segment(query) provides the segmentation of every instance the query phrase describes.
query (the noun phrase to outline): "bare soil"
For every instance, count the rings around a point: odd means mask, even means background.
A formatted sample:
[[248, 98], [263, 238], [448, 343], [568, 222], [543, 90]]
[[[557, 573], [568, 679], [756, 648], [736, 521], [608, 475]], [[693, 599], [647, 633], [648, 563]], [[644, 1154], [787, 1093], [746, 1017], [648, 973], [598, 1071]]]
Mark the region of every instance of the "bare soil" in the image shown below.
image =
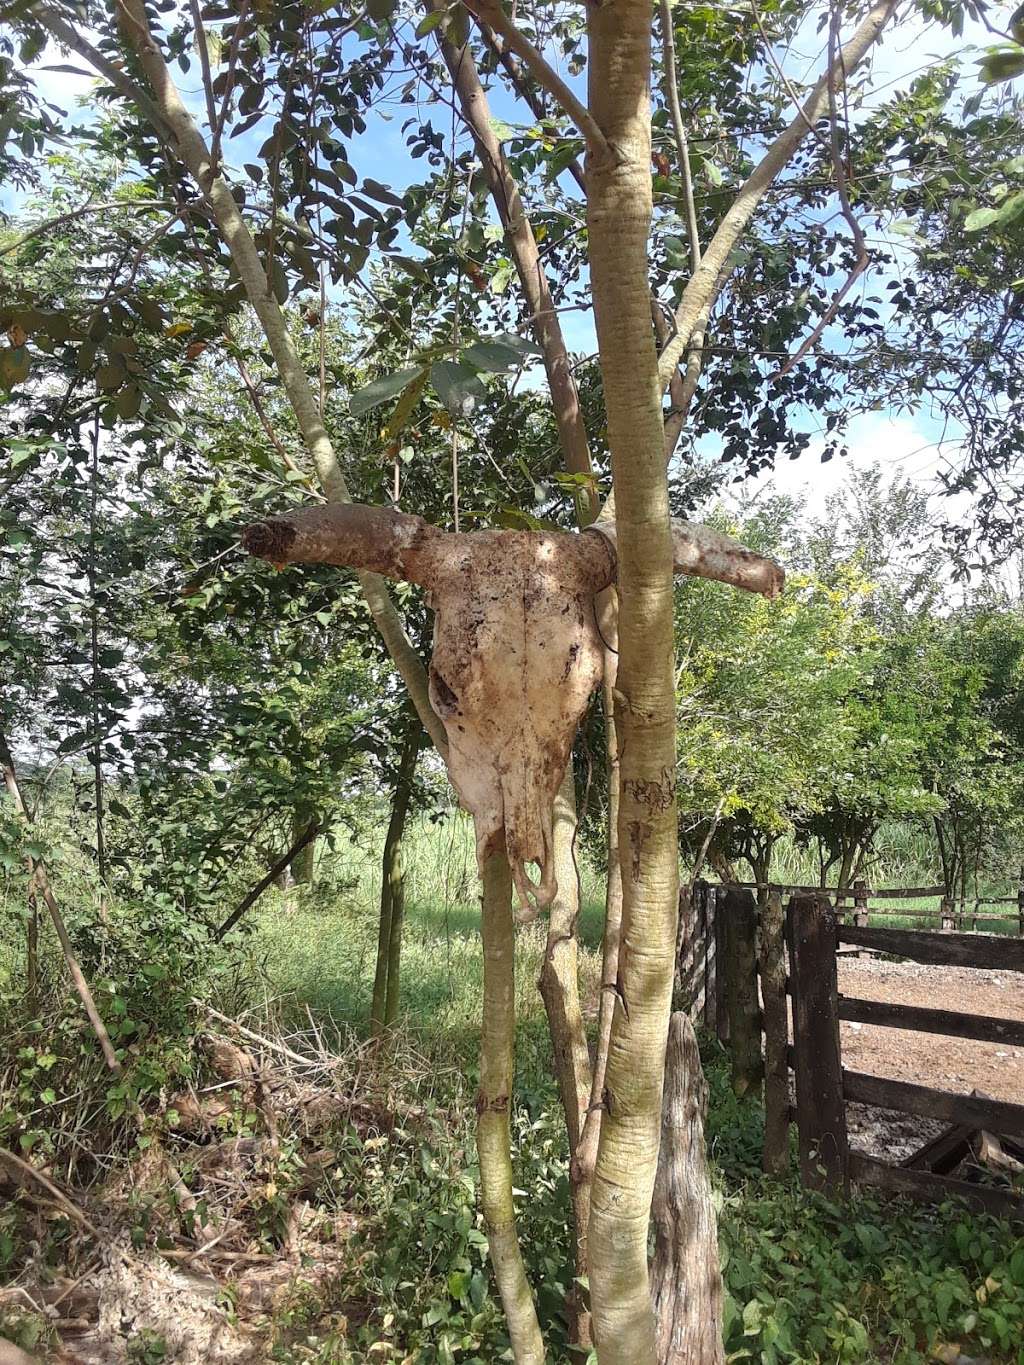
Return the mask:
[[[989, 1097], [1024, 1104], [1024, 1048], [842, 1021], [840, 1028], [844, 1068], [966, 1094], [975, 1089]], [[839, 991], [845, 995], [869, 1000], [931, 1007], [1024, 1021], [1024, 974], [965, 968], [929, 966], [844, 956], [838, 962]], [[849, 1133], [852, 1147], [893, 1162], [900, 1162], [943, 1129], [943, 1123], [852, 1104], [848, 1108]]]

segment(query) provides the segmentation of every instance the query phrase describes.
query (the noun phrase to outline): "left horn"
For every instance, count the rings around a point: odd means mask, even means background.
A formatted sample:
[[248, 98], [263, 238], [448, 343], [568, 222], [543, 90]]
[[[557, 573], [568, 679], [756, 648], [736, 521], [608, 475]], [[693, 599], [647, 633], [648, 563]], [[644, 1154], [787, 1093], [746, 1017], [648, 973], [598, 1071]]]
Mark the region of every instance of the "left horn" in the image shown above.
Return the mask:
[[[778, 597], [784, 585], [785, 573], [779, 564], [746, 548], [730, 537], [707, 527], [672, 518], [674, 568], [676, 573], [719, 581], [770, 598]], [[596, 522], [583, 534], [600, 534], [615, 550], [616, 542], [616, 527], [614, 522]], [[614, 570], [609, 582], [614, 582]], [[601, 583], [600, 589], [609, 584]]]
[[241, 536], [242, 547], [251, 554], [277, 564], [293, 562], [323, 563], [366, 570], [393, 578], [431, 586], [433, 554], [448, 535], [418, 517], [391, 509], [361, 504], [332, 504], [303, 507], [246, 527]]

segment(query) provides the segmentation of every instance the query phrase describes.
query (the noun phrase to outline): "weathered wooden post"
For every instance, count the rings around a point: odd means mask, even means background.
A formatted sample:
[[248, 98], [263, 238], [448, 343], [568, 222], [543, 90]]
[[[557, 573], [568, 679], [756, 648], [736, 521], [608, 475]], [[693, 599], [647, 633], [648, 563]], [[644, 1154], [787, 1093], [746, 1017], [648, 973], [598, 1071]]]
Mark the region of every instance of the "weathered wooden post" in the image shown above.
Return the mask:
[[677, 939], [676, 969], [673, 993], [673, 1011], [683, 1010], [697, 1023], [703, 1020], [704, 1001], [703, 997], [705, 945], [701, 941], [701, 923], [705, 915], [703, 902], [707, 884], [697, 881], [692, 888], [681, 882], [679, 897], [679, 922]]
[[722, 886], [710, 886], [708, 903], [709, 915], [709, 942], [713, 942], [713, 959], [708, 998], [708, 1026], [713, 1025], [718, 1039], [723, 1045], [729, 1043], [729, 1019], [727, 1005], [727, 981], [728, 965], [725, 938], [725, 902], [726, 888]]
[[1024, 938], [1024, 866], [1020, 869], [1017, 895], [1018, 917], [1018, 935]]
[[817, 896], [795, 896], [790, 899], [787, 921], [793, 1013], [793, 1030], [796, 1073], [797, 1110], [801, 1179], [809, 1188], [843, 1191], [848, 1184], [848, 1147], [840, 1049], [836, 952], [836, 915], [825, 898]]
[[732, 1081], [734, 1092], [741, 1097], [757, 1094], [762, 1075], [760, 1012], [757, 993], [757, 911], [752, 891], [730, 887], [719, 893], [719, 917], [722, 923], [723, 960], [721, 966], [721, 978], [724, 982], [725, 1010], [728, 1023], [728, 1038], [732, 1061]]
[[783, 1174], [789, 1166], [789, 1093], [787, 1050], [788, 1036], [788, 1016], [785, 975], [784, 918], [781, 887], [772, 884], [763, 900], [760, 909], [759, 955], [764, 1039], [764, 1097], [765, 1113], [763, 1163], [765, 1171], [774, 1174]]
[[658, 1360], [664, 1365], [723, 1365], [724, 1357], [720, 1326], [723, 1302], [723, 1285], [720, 1271], [713, 1192], [705, 1164], [703, 1119], [707, 1093], [692, 1023], [684, 1011], [672, 1015], [669, 1028], [662, 1113], [662, 1136], [651, 1212], [655, 1239], [650, 1281], [658, 1332]]
[[854, 925], [863, 927], [868, 925], [868, 891], [867, 884], [863, 879], [859, 879], [854, 882]]

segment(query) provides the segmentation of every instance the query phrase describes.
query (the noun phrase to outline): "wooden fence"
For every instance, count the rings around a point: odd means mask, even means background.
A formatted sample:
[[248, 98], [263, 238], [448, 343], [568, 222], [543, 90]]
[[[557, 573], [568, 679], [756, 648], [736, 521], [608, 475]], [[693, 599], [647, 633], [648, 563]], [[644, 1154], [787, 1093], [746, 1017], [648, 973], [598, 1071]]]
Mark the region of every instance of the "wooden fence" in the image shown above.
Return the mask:
[[[981, 1015], [840, 996], [836, 960], [842, 950], [877, 951], [925, 964], [1024, 971], [1024, 941], [1012, 937], [849, 924], [823, 893], [799, 890], [783, 913], [783, 889], [698, 885], [682, 899], [684, 933], [676, 1002], [729, 1046], [734, 1089], [741, 1094], [765, 1093], [765, 1169], [779, 1173], [789, 1165], [789, 1125], [796, 1124], [801, 1178], [810, 1187], [839, 1192], [863, 1185], [932, 1200], [956, 1195], [985, 1210], [1024, 1220], [1024, 1197], [1010, 1189], [955, 1178], [924, 1157], [925, 1149], [962, 1150], [971, 1134], [986, 1133], [1024, 1145], [1024, 1106], [850, 1071], [843, 1067], [839, 1023], [843, 1020], [1024, 1047], [1024, 1023]], [[850, 1150], [845, 1109], [850, 1101], [953, 1124], [945, 1143], [927, 1145], [900, 1167]], [[790, 1071], [795, 1077], [796, 1106], [790, 1102]], [[757, 903], [751, 890], [763, 891]]]
[[[933, 922], [935, 927], [944, 930], [977, 929], [979, 924], [1016, 920], [1018, 936], [1024, 937], [1024, 870], [1022, 868], [1015, 893], [987, 898], [962, 896], [958, 898], [950, 897], [944, 885], [897, 888], [871, 888], [864, 880], [857, 880], [844, 890], [796, 884], [778, 884], [783, 894], [828, 896], [839, 913], [851, 916], [854, 924], [866, 925], [872, 917], [894, 917]], [[754, 891], [762, 903], [770, 888], [767, 883], [737, 882], [728, 885]], [[930, 899], [937, 901], [934, 908], [899, 906], [898, 901]], [[1000, 906], [1011, 907], [999, 911]]]

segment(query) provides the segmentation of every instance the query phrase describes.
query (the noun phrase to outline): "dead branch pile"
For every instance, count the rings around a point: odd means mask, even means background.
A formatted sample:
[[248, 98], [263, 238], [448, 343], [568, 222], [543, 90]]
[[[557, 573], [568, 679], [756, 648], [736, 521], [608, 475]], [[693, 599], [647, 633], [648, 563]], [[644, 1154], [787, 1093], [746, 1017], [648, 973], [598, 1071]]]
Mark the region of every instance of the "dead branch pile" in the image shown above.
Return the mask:
[[[6, 1348], [3, 1323], [19, 1313], [41, 1314], [49, 1326], [53, 1345], [45, 1358], [73, 1365], [120, 1365], [134, 1359], [129, 1344], [151, 1337], [164, 1343], [164, 1359], [186, 1365], [265, 1361], [273, 1315], [298, 1297], [313, 1295], [328, 1304], [342, 1328], [367, 1310], [344, 1299], [344, 1271], [358, 1253], [351, 1240], [358, 1221], [338, 1199], [338, 1144], [385, 1137], [398, 1128], [415, 1130], [423, 1112], [398, 1102], [424, 1065], [415, 1055], [335, 1036], [328, 1040], [310, 1017], [308, 1029], [270, 1036], [196, 1002], [207, 1026], [197, 1038], [205, 1084], [167, 1097], [161, 1113], [142, 1116], [139, 1150], [89, 1191], [71, 1193], [44, 1169], [0, 1148], [0, 1198], [14, 1198], [33, 1225], [34, 1255], [0, 1294], [0, 1361]], [[53, 1264], [58, 1230], [61, 1261]]]

